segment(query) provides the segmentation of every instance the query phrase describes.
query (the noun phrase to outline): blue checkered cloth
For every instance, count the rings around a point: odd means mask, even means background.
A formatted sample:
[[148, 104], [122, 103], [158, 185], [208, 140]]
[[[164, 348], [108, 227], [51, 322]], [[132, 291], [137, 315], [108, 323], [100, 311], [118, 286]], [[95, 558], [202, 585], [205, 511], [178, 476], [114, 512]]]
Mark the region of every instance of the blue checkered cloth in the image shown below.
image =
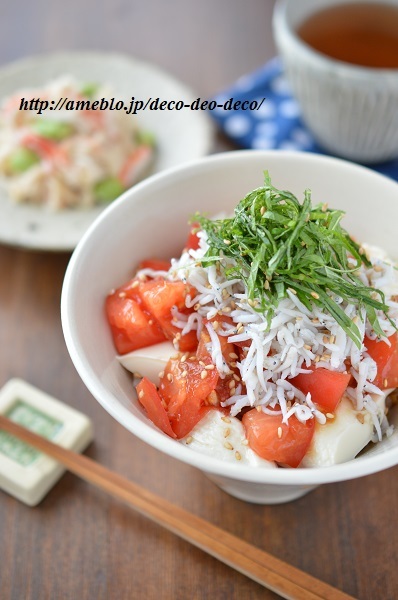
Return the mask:
[[[256, 100], [260, 103], [262, 99], [267, 98], [258, 110], [226, 110], [218, 108], [209, 112], [225, 134], [241, 147], [255, 149], [278, 149], [308, 151], [323, 154], [329, 154], [317, 144], [308, 130], [301, 120], [299, 106], [292, 96], [288, 83], [282, 72], [281, 64], [279, 58], [274, 58], [262, 67], [250, 74], [239, 79], [233, 87], [213, 97], [221, 105], [233, 96], [234, 101]], [[398, 181], [398, 159], [370, 166], [371, 168]]]

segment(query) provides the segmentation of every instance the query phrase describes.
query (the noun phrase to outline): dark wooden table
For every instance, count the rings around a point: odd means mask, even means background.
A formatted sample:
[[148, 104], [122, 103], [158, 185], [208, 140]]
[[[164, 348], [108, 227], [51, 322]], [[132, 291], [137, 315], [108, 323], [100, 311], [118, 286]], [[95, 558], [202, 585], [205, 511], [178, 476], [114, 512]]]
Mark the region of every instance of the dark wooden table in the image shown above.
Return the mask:
[[[89, 415], [95, 424], [95, 440], [87, 455], [177, 504], [201, 516], [286, 561], [363, 600], [388, 600], [398, 597], [397, 542], [398, 468], [361, 479], [322, 487], [296, 502], [276, 507], [245, 504], [223, 493], [199, 472], [148, 447], [123, 429], [95, 402], [79, 378], [68, 355], [61, 330], [59, 304], [63, 277], [70, 255], [35, 252], [0, 246], [0, 386], [13, 376], [21, 377]], [[98, 600], [215, 598], [244, 600], [277, 597], [251, 581], [141, 517], [114, 500], [67, 473], [37, 508], [29, 508], [0, 491], [0, 600]], [[193, 87], [203, 98], [223, 88], [240, 76], [261, 65], [274, 54], [270, 20], [274, 2], [267, 0], [200, 2], [149, 0], [142, 2], [122, 0], [106, 3], [82, 1], [24, 3], [20, 0], [2, 4], [0, 24], [0, 63], [38, 52], [86, 48], [126, 52], [158, 64]]]

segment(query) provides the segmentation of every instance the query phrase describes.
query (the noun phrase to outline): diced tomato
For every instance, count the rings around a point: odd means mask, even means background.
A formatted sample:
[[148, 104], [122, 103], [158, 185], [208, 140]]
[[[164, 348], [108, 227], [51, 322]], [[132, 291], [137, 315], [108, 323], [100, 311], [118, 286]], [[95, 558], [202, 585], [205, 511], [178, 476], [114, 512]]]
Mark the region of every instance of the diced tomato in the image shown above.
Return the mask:
[[392, 346], [388, 346], [383, 340], [378, 341], [366, 338], [364, 343], [368, 353], [377, 365], [377, 375], [373, 383], [382, 389], [393, 388], [398, 387], [398, 333], [388, 338]]
[[[170, 359], [160, 383], [159, 394], [165, 402], [172, 427], [178, 438], [186, 436], [206, 412], [204, 404], [207, 398], [216, 386], [219, 377], [217, 369], [205, 369], [206, 364], [200, 364], [197, 358], [191, 357], [195, 360]], [[211, 360], [206, 362], [211, 365]], [[205, 372], [206, 376], [201, 375]]]
[[158, 393], [154, 384], [146, 378], [144, 377], [137, 386], [138, 399], [145, 409], [149, 417], [154, 424], [165, 433], [171, 437], [175, 438], [176, 436], [171, 427], [167, 413], [162, 403], [162, 401]]
[[324, 368], [313, 368], [311, 373], [307, 374], [300, 374], [289, 380], [292, 384], [305, 394], [311, 393], [312, 401], [319, 405], [320, 408], [328, 412], [334, 412], [350, 382], [351, 375], [347, 373], [334, 372]]
[[115, 345], [119, 354], [124, 354], [134, 350], [162, 342], [166, 340], [164, 333], [156, 321], [140, 304], [140, 298], [137, 291], [139, 287], [132, 287], [134, 284], [134, 280], [107, 296], [105, 307], [106, 313], [111, 329]]
[[138, 270], [145, 269], [150, 269], [158, 271], [167, 271], [169, 270], [171, 266], [171, 262], [169, 261], [158, 259], [146, 259], [141, 262], [138, 267]]
[[228, 365], [236, 361], [238, 356], [234, 347], [234, 344], [228, 342], [228, 337], [224, 335], [220, 335], [218, 331], [221, 323], [234, 324], [230, 317], [218, 315], [211, 319], [212, 320], [203, 319], [203, 327], [200, 338], [197, 353], [198, 358], [205, 358], [210, 356], [206, 346], [211, 340], [210, 335], [206, 327], [206, 323], [211, 323], [219, 339], [221, 350], [224, 360]]
[[202, 406], [199, 408], [192, 403], [186, 402], [181, 407], [178, 413], [174, 416], [170, 416], [170, 421], [172, 429], [178, 440], [188, 435], [192, 430], [203, 418], [210, 410], [215, 410], [210, 406]]
[[[219, 376], [216, 368], [209, 370], [204, 367], [210, 365], [212, 361], [200, 361], [205, 364], [201, 365], [196, 357], [191, 357], [186, 360], [176, 359], [170, 359], [167, 365], [160, 383], [159, 392], [161, 396], [165, 401], [167, 405], [169, 414], [173, 415], [185, 401], [201, 404], [216, 386]], [[206, 371], [206, 375], [203, 379], [202, 373]]]
[[242, 420], [246, 433], [250, 448], [262, 458], [295, 468], [300, 464], [308, 449], [314, 433], [315, 419], [310, 419], [302, 424], [293, 414], [289, 419], [287, 424], [282, 423], [282, 415], [271, 415], [252, 409], [244, 414]]
[[188, 249], [197, 250], [199, 247], [199, 239], [197, 235], [199, 224], [197, 223], [193, 223], [185, 246], [185, 249], [190, 250]]
[[157, 279], [144, 282], [140, 285], [139, 291], [141, 299], [147, 308], [155, 318], [159, 320], [171, 316], [171, 308], [176, 305], [179, 310], [185, 308], [185, 299], [188, 291], [186, 285], [180, 281], [168, 281], [161, 279]]
[[172, 322], [172, 315], [171, 310], [174, 305], [178, 310], [185, 313], [192, 312], [187, 309], [185, 305], [185, 299], [188, 292], [193, 292], [182, 281], [169, 281], [157, 279], [141, 283], [139, 287], [139, 292], [143, 303], [149, 312], [155, 317], [162, 329], [167, 339], [174, 340], [176, 336], [181, 336], [178, 341], [179, 349], [184, 352], [195, 350], [197, 346], [197, 338], [196, 331], [192, 330], [183, 336], [181, 334], [181, 329], [177, 328]]

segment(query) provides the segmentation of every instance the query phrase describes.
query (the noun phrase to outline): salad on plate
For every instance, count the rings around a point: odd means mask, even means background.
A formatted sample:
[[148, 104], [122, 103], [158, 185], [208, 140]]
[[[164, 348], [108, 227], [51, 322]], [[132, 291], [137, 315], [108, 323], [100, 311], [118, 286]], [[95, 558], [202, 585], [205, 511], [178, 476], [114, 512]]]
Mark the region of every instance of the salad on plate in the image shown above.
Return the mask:
[[[0, 177], [10, 199], [18, 203], [29, 204], [53, 209], [88, 208], [112, 201], [149, 171], [154, 158], [154, 140], [152, 135], [139, 129], [133, 116], [117, 110], [94, 110], [87, 103], [112, 96], [112, 90], [103, 84], [81, 83], [71, 77], [65, 76], [50, 82], [41, 88], [22, 90], [3, 100], [0, 107]], [[28, 107], [30, 100], [36, 98], [49, 101], [50, 107], [39, 115], [37, 110], [21, 109], [22, 100]]]
[[239, 202], [232, 216], [212, 218], [196, 214], [182, 255], [170, 261], [149, 259], [141, 263], [134, 277], [107, 295], [105, 309], [120, 363], [141, 380], [137, 386], [138, 399], [152, 422], [166, 434], [198, 452], [260, 468], [327, 466], [351, 460], [371, 442], [376, 443], [393, 432], [386, 417], [398, 384], [398, 281], [396, 268], [382, 250], [356, 242], [340, 224], [345, 213], [322, 204], [312, 205], [310, 191], [306, 190], [302, 203], [290, 192], [274, 188], [267, 172], [264, 185], [254, 190]]

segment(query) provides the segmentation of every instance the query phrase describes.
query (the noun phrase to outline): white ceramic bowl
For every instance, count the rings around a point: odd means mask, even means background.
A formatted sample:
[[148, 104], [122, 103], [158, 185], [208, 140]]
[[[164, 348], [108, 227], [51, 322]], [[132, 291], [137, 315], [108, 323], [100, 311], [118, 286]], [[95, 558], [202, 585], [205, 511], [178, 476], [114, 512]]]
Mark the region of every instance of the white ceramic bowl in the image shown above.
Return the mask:
[[133, 391], [131, 378], [115, 358], [115, 352], [104, 313], [104, 299], [109, 290], [127, 280], [140, 260], [148, 256], [167, 257], [179, 255], [186, 239], [188, 218], [197, 210], [213, 214], [223, 211], [229, 212], [247, 192], [263, 183], [263, 170], [269, 170], [274, 184], [294, 192], [301, 198], [305, 188], [312, 188], [314, 201], [328, 202], [330, 206], [346, 210], [345, 226], [359, 239], [384, 247], [392, 256], [398, 256], [395, 227], [398, 220], [398, 184], [367, 169], [341, 160], [311, 154], [274, 151], [241, 151], [215, 155], [151, 177], [128, 191], [100, 215], [84, 236], [73, 254], [66, 274], [62, 296], [62, 319], [65, 338], [72, 359], [82, 379], [92, 394], [113, 417], [138, 437], [159, 450], [200, 469], [227, 492], [241, 499], [259, 503], [280, 503], [298, 498], [319, 484], [357, 478], [398, 464], [398, 433], [377, 445], [367, 454], [347, 463], [326, 468], [308, 469], [262, 469], [227, 463], [198, 453], [166, 436], [151, 423], [140, 406]]
[[[287, 78], [300, 105], [303, 119], [321, 145], [334, 154], [365, 163], [374, 163], [398, 157], [398, 120], [397, 116], [398, 96], [398, 69], [379, 69], [357, 66], [332, 59], [314, 50], [296, 35], [297, 27], [311, 15], [325, 8], [348, 2], [347, 0], [278, 0], [275, 9], [273, 23], [275, 41], [282, 58]], [[398, 0], [383, 0], [384, 4], [398, 6]], [[349, 3], [364, 2], [364, 0], [350, 0]], [[374, 4], [374, 0], [366, 0]]]

